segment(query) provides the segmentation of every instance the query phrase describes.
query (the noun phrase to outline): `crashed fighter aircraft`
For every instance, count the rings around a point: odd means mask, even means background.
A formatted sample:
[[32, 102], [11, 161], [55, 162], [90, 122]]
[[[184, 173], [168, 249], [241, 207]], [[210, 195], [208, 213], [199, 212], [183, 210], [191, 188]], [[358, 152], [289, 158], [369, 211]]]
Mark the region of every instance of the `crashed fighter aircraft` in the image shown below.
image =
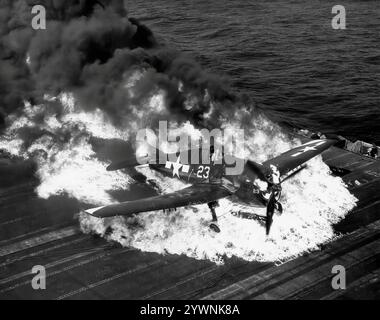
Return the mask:
[[[215, 209], [218, 205], [218, 200], [227, 197], [234, 201], [248, 206], [266, 208], [266, 216], [262, 216], [262, 220], [265, 221], [266, 234], [269, 234], [275, 210], [281, 214], [283, 210], [280, 202], [282, 183], [299, 172], [306, 167], [306, 162], [336, 143], [336, 140], [313, 140], [286, 152], [261, 164], [248, 159], [241, 159], [243, 163], [242, 173], [233, 175], [226, 173], [229, 161], [225, 161], [227, 156], [223, 154], [218, 155], [211, 146], [208, 158], [204, 158], [196, 164], [186, 163], [189, 161], [180, 161], [183, 153], [169, 154], [164, 154], [165, 159], [177, 159], [173, 161], [168, 160], [163, 164], [156, 160], [164, 153], [156, 149], [158, 153], [154, 159], [148, 159], [146, 166], [164, 175], [184, 181], [192, 185], [188, 187], [171, 193], [110, 205], [86, 210], [85, 212], [96, 217], [103, 218], [115, 216], [131, 216], [143, 212], [174, 208], [207, 203], [212, 215], [211, 229], [216, 232], [220, 232]], [[135, 157], [134, 159], [113, 163], [106, 169], [110, 171], [140, 166]], [[189, 154], [195, 150], [188, 150]]]

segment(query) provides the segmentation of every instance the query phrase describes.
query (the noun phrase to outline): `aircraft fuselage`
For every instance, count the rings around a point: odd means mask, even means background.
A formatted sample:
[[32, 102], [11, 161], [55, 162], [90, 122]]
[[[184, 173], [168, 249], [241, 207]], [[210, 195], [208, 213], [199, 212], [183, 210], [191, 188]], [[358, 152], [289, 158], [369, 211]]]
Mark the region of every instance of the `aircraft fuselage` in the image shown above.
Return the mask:
[[151, 169], [159, 172], [165, 176], [178, 179], [186, 183], [194, 184], [199, 183], [219, 183], [236, 190], [234, 194], [237, 197], [239, 201], [249, 205], [263, 207], [267, 204], [267, 200], [264, 195], [265, 190], [261, 190], [254, 182], [257, 178], [248, 172], [248, 170], [244, 170], [241, 175], [225, 175], [225, 166], [222, 164], [182, 164], [178, 161], [174, 162], [167, 161], [165, 165], [159, 164], [148, 164]]

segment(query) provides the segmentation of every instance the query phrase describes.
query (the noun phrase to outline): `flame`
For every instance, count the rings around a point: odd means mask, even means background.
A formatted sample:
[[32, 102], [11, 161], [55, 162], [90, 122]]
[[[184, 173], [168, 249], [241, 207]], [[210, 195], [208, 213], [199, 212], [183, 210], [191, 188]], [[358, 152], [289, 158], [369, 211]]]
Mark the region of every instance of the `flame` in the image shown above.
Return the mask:
[[[250, 261], [285, 261], [309, 251], [318, 249], [319, 245], [336, 238], [332, 225], [342, 219], [354, 207], [357, 200], [349, 192], [341, 179], [330, 175], [329, 169], [319, 156], [308, 162], [307, 168], [284, 183], [282, 201], [284, 213], [275, 217], [270, 236], [266, 237], [264, 228], [257, 220], [246, 220], [233, 216], [231, 212], [241, 210], [240, 206], [229, 199], [222, 199], [217, 210], [221, 232], [216, 234], [209, 230], [210, 214], [207, 205], [179, 209], [176, 213], [148, 212], [128, 219], [122, 217], [98, 219], [82, 213], [79, 218], [81, 229], [86, 233], [97, 233], [110, 240], [148, 252], [183, 254], [196, 259], [206, 259], [222, 264], [224, 259], [234, 256]], [[133, 135], [146, 115], [153, 113], [161, 114], [165, 108], [163, 92], [158, 91], [147, 100], [147, 104], [136, 109], [134, 122], [128, 118], [128, 125], [121, 130], [113, 126], [102, 111], [88, 112], [82, 110], [71, 94], [66, 93], [56, 97], [45, 96], [45, 100], [59, 102], [63, 107], [64, 112], [58, 116], [49, 110], [45, 104], [35, 106], [25, 103], [22, 115], [9, 116], [7, 130], [0, 140], [0, 147], [15, 155], [27, 158], [34, 155], [38, 160], [38, 175], [41, 182], [36, 191], [43, 198], [64, 193], [83, 202], [99, 205], [105, 205], [116, 202], [107, 191], [129, 188], [134, 181], [124, 172], [109, 172], [104, 169], [108, 164], [98, 159], [90, 143], [92, 136], [105, 139], [118, 138], [123, 140], [134, 139]], [[289, 140], [278, 126], [262, 116], [258, 116], [245, 131], [246, 137], [244, 155], [260, 162], [277, 155], [299, 144], [297, 140]], [[145, 168], [140, 171], [156, 183], [163, 192], [170, 192], [186, 187], [184, 183], [162, 176], [158, 173]], [[26, 147], [22, 138], [22, 128], [38, 128], [47, 132]], [[190, 133], [192, 137], [199, 138], [201, 132], [189, 123], [171, 123], [171, 127], [180, 132]], [[247, 111], [242, 110], [236, 113], [235, 120], [225, 121], [223, 129], [239, 129], [243, 119], [247, 117]], [[133, 93], [133, 83], [125, 86]], [[43, 114], [43, 121], [36, 121]]]
[[[306, 169], [284, 183], [282, 200], [284, 213], [276, 216], [269, 237], [265, 236], [265, 228], [258, 221], [241, 219], [230, 214], [241, 209], [254, 212], [252, 208], [245, 208], [235, 203], [230, 199], [219, 200], [220, 205], [217, 209], [221, 231], [218, 235], [209, 230], [210, 214], [207, 205], [180, 209], [176, 212], [165, 213], [160, 211], [143, 213], [128, 219], [122, 217], [99, 219], [83, 213], [80, 217], [82, 230], [87, 233], [95, 232], [109, 240], [118, 242], [125, 246], [131, 246], [144, 251], [166, 254], [183, 254], [196, 259], [207, 259], [219, 264], [233, 256], [250, 261], [270, 261], [283, 262], [310, 251], [318, 249], [321, 244], [335, 239], [340, 236], [335, 234], [333, 225], [342, 219], [355, 206], [357, 199], [349, 193], [341, 178], [332, 176], [328, 167], [319, 156], [310, 161]], [[278, 127], [263, 117], [259, 117], [255, 122], [252, 129], [248, 130], [248, 137], [246, 141], [246, 151], [252, 159], [266, 160], [302, 143], [298, 140], [291, 141], [280, 131]], [[167, 193], [187, 187], [184, 183], [164, 177], [158, 173], [145, 168], [140, 171], [159, 185], [160, 189]], [[229, 123], [226, 127], [239, 128], [239, 116], [244, 117], [243, 113], [237, 115], [237, 120]], [[178, 128], [190, 132], [190, 124]], [[263, 214], [263, 211], [255, 213]]]
[[[332, 225], [342, 219], [355, 204], [356, 199], [347, 191], [341, 179], [330, 175], [328, 168], [319, 157], [310, 162], [308, 169], [303, 171], [297, 176], [284, 183], [284, 193], [282, 201], [284, 208], [284, 213], [275, 217], [269, 238], [265, 234], [265, 228], [258, 221], [241, 219], [230, 214], [234, 211], [247, 210], [228, 199], [219, 200], [220, 205], [217, 209], [221, 233], [216, 234], [207, 228], [210, 222], [210, 214], [207, 204], [189, 208], [181, 208], [176, 212], [165, 213], [161, 211], [143, 213], [131, 219], [120, 217], [100, 219], [84, 214], [80, 215], [81, 229], [87, 233], [94, 232], [103, 236], [108, 240], [118, 242], [124, 246], [132, 246], [143, 251], [156, 252], [162, 254], [183, 254], [196, 259], [207, 259], [219, 264], [224, 262], [226, 258], [234, 256], [250, 261], [270, 261], [283, 262], [309, 251], [318, 249], [319, 245], [336, 238]], [[183, 183], [163, 177], [160, 174], [143, 169], [149, 179], [154, 179], [166, 193], [185, 187]], [[112, 232], [107, 234], [110, 227]], [[264, 212], [255, 212], [259, 214]]]

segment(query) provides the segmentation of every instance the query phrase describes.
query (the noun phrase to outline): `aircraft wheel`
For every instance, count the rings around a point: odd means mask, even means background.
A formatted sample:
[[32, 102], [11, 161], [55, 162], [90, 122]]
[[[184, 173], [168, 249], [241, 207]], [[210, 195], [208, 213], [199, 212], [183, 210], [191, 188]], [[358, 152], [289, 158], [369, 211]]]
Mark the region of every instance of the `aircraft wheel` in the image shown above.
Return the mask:
[[221, 231], [218, 225], [214, 223], [211, 223], [209, 227], [211, 230], [217, 233], [221, 233], [219, 232]]

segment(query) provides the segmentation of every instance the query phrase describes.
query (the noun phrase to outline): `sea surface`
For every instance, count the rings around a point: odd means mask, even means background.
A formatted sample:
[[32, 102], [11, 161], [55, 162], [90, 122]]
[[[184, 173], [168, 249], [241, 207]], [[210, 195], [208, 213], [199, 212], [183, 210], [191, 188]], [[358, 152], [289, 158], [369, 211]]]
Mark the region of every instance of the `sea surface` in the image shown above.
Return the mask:
[[[352, 139], [359, 139], [380, 145], [380, 0], [358, 0], [340, 1], [318, 0], [231, 0], [227, 1], [205, 0], [127, 0], [129, 15], [137, 18], [152, 29], [156, 36], [168, 44], [193, 56], [208, 71], [225, 77], [232, 84], [232, 90], [249, 95], [266, 114], [270, 118], [276, 122], [323, 132], [340, 134]], [[331, 25], [332, 7], [337, 4], [343, 5], [346, 10], [346, 30], [334, 30]]]

